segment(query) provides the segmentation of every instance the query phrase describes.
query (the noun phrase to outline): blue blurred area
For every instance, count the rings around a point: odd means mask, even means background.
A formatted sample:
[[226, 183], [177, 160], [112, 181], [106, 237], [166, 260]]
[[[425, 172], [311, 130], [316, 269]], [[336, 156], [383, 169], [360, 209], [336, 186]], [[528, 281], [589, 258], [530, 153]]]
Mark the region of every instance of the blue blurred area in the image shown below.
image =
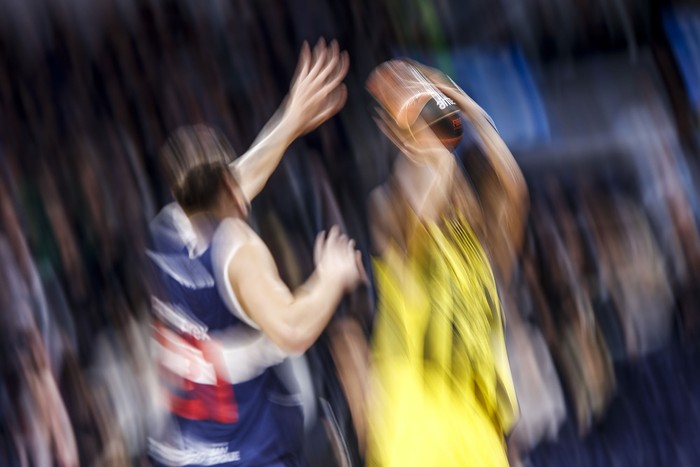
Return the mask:
[[700, 103], [700, 92], [698, 85], [699, 71], [697, 67], [698, 42], [700, 38], [700, 20], [697, 7], [688, 6], [679, 8], [668, 9], [663, 12], [663, 25], [675, 57], [678, 63], [691, 105], [696, 111]]
[[557, 442], [545, 442], [534, 450], [531, 459], [532, 465], [611, 466], [625, 465], [646, 466], [662, 465], [687, 466], [696, 464], [699, 454], [697, 444], [692, 441], [700, 429], [699, 416], [700, 403], [698, 373], [698, 359], [674, 344], [642, 361], [630, 364], [619, 364], [616, 368], [619, 395], [613, 400], [605, 417], [585, 440], [581, 440], [571, 420], [564, 422]]

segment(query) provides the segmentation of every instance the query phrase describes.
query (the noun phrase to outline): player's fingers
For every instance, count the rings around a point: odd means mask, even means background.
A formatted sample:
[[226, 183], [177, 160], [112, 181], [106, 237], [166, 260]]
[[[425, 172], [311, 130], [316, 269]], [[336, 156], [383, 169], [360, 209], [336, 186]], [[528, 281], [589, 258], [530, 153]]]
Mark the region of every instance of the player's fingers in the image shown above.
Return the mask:
[[329, 92], [324, 89], [330, 86], [337, 85], [337, 81], [334, 76], [333, 79], [329, 79], [336, 68], [340, 60], [340, 54], [329, 51], [326, 58], [325, 63], [322, 64], [323, 68], [320, 69], [318, 73], [314, 78], [313, 85], [320, 88], [321, 92]]
[[437, 81], [433, 83], [436, 88], [448, 97], [453, 97], [460, 94], [458, 90], [459, 88], [455, 85], [451, 83], [455, 83], [453, 82]]
[[326, 232], [321, 230], [317, 236], [315, 241], [314, 248], [314, 263], [317, 264], [319, 263], [323, 255], [324, 243]]
[[326, 37], [321, 36], [317, 42], [317, 48], [318, 46], [319, 50], [323, 50], [326, 49], [327, 45], [325, 38]]
[[364, 266], [362, 259], [362, 255], [360, 251], [355, 251], [355, 260], [356, 264], [359, 274], [361, 282], [368, 286], [369, 283], [369, 278]]
[[440, 73], [439, 76], [434, 79], [433, 80], [431, 76], [431, 80], [438, 89], [449, 97], [452, 96], [467, 95], [465, 91], [451, 78]]
[[312, 58], [315, 60], [318, 55], [322, 45], [325, 46], [325, 43], [323, 37], [320, 37], [314, 45], [313, 49], [312, 50]]
[[324, 65], [325, 59], [327, 52], [327, 48], [325, 40], [323, 37], [321, 37], [314, 48], [313, 59], [313, 64], [309, 74], [312, 78], [315, 78]]
[[410, 64], [417, 69], [427, 78], [433, 83], [444, 81], [444, 74], [437, 69], [411, 59], [406, 59]]
[[334, 39], [330, 44], [327, 56], [327, 60], [326, 65], [324, 71], [324, 78], [330, 75], [335, 72], [340, 64], [342, 59], [342, 55], [337, 40]]
[[309, 43], [304, 40], [297, 65], [292, 82], [293, 84], [298, 79], [303, 78], [308, 72], [310, 61], [311, 55]]
[[327, 111], [333, 114], [339, 111], [344, 105], [347, 99], [347, 88], [344, 84], [340, 84], [337, 88], [332, 91], [328, 97], [327, 104]]
[[330, 230], [328, 235], [327, 242], [328, 243], [332, 245], [336, 245], [337, 244], [340, 231], [339, 227], [337, 225], [333, 225]]
[[339, 72], [343, 77], [344, 78], [349, 70], [350, 62], [349, 53], [346, 49], [341, 52], [341, 56]]
[[[341, 54], [336, 56], [336, 60], [324, 70], [323, 75], [319, 77], [323, 83], [318, 94], [325, 95], [336, 89], [346, 77], [349, 67], [349, 60], [347, 52], [344, 50]], [[319, 85], [316, 81], [315, 84]]]
[[319, 86], [317, 79], [319, 74], [323, 68], [325, 61], [326, 50], [324, 48], [319, 54], [319, 56], [314, 58], [313, 63], [309, 72], [307, 76], [310, 81], [310, 85]]
[[335, 68], [331, 79], [330, 80], [331, 83], [338, 83], [343, 80], [346, 76], [348, 72], [350, 64], [349, 53], [345, 50], [339, 53], [339, 59]]
[[453, 100], [458, 107], [463, 111], [465, 111], [469, 108], [477, 105], [463, 90], [450, 79], [449, 83], [443, 81], [435, 83], [436, 88], [448, 97]]
[[341, 84], [336, 91], [337, 96], [335, 104], [334, 108], [336, 108], [335, 112], [339, 111], [345, 104], [347, 100], [348, 96], [348, 92], [346, 84]]
[[347, 88], [345, 84], [341, 84], [332, 91], [328, 97], [327, 104], [327, 108], [333, 113], [335, 113], [341, 109], [345, 104], [347, 100]]
[[305, 127], [304, 132], [308, 132], [311, 131], [319, 126], [342, 109], [347, 99], [347, 90], [345, 85], [341, 85], [328, 96], [322, 110], [315, 115], [308, 123]]
[[338, 43], [335, 39], [330, 44], [330, 45], [325, 48], [325, 53], [323, 62], [321, 64], [322, 68], [316, 78], [317, 79], [323, 80], [331, 74], [338, 65], [341, 59], [341, 56]]
[[342, 86], [341, 79], [336, 80], [337, 79], [327, 80], [322, 85], [317, 82], [313, 84], [319, 89], [316, 92], [315, 97], [325, 99], [341, 86]]

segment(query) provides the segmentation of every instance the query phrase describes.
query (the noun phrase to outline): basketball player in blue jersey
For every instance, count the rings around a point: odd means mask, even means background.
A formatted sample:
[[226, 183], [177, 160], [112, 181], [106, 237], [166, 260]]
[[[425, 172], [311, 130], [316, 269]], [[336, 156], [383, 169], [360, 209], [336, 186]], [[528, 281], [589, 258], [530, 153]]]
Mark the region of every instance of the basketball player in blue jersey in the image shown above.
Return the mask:
[[316, 268], [310, 278], [295, 291], [290, 291], [280, 278], [268, 248], [246, 222], [249, 202], [261, 191], [289, 144], [297, 137], [311, 131], [340, 110], [347, 96], [342, 81], [348, 70], [348, 57], [334, 41], [329, 47], [321, 40], [312, 51], [304, 44], [295, 77], [285, 102], [247, 153], [230, 163], [232, 151], [221, 136], [204, 125], [179, 129], [167, 141], [161, 155], [169, 184], [177, 203], [166, 207], [152, 223], [153, 244], [148, 254], [155, 268], [153, 293], [154, 333], [169, 422], [149, 439], [149, 453], [154, 465], [183, 466], [301, 466], [302, 416], [299, 399], [281, 381], [273, 369], [288, 356], [303, 353], [323, 331], [343, 295], [367, 279], [353, 242], [335, 228], [318, 236], [314, 252]]

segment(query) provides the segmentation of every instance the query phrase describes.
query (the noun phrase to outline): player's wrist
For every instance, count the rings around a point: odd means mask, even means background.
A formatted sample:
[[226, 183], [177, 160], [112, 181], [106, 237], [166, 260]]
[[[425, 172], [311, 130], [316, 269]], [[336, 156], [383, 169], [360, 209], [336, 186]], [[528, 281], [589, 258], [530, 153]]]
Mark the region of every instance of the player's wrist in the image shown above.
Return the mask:
[[337, 269], [322, 261], [316, 266], [315, 274], [322, 288], [329, 290], [340, 290], [344, 289], [344, 281], [342, 276]]
[[302, 129], [301, 120], [298, 110], [294, 108], [294, 104], [290, 105], [286, 105], [282, 112], [278, 127], [282, 138], [287, 146], [292, 144], [296, 139], [302, 135]]

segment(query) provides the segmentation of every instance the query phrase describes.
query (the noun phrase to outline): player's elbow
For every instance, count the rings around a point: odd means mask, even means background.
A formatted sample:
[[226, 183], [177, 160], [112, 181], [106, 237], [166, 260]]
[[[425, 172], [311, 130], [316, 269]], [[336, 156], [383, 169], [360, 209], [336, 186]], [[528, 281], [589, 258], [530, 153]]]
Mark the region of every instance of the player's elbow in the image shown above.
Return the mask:
[[279, 347], [286, 353], [291, 356], [300, 355], [306, 352], [311, 346], [314, 343], [315, 339], [299, 327], [291, 324], [283, 323], [279, 325], [274, 337], [270, 336], [275, 344]]
[[505, 184], [503, 195], [498, 203], [504, 210], [511, 222], [518, 218], [522, 223], [527, 217], [529, 209], [529, 194], [526, 182], [520, 171], [514, 174], [513, 180], [509, 183]]
[[524, 176], [517, 166], [512, 169], [511, 179], [504, 185], [506, 193], [511, 203], [520, 206], [526, 206], [529, 201], [529, 197], [527, 185]]
[[514, 203], [519, 212], [520, 212], [523, 219], [527, 218], [529, 209], [529, 202], [530, 204], [529, 194], [527, 186], [523, 177], [520, 177], [519, 182], [514, 189], [513, 198]]

